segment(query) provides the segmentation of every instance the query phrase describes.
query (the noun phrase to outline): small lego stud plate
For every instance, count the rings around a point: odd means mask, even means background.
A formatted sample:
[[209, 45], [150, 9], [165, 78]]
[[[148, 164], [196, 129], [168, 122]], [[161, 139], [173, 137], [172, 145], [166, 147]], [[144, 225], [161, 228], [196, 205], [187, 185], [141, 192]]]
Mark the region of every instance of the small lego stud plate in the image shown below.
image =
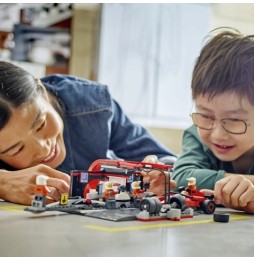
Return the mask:
[[225, 223], [229, 222], [229, 217], [231, 216], [227, 213], [214, 213], [213, 216], [213, 220], [216, 222], [220, 222]]

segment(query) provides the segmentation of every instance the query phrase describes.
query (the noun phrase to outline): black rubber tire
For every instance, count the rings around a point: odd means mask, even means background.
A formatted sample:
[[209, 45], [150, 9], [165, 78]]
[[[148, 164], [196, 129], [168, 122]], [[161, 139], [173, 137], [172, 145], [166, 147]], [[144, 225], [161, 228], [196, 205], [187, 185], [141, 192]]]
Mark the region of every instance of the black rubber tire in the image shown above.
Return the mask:
[[180, 210], [185, 210], [187, 207], [185, 201], [185, 197], [179, 194], [175, 194], [174, 196], [170, 197], [170, 204], [173, 208], [182, 209]]
[[204, 213], [207, 214], [213, 214], [215, 210], [216, 206], [215, 202], [211, 200], [206, 200], [200, 204], [201, 211], [202, 209]]
[[231, 216], [227, 213], [214, 213], [213, 218], [214, 221], [216, 222], [220, 222], [225, 223], [229, 222], [229, 217]]
[[160, 201], [158, 200], [160, 199], [154, 198], [145, 198], [141, 201], [140, 205], [140, 209], [141, 211], [145, 210], [149, 212], [151, 214], [157, 214], [159, 213], [162, 206]]

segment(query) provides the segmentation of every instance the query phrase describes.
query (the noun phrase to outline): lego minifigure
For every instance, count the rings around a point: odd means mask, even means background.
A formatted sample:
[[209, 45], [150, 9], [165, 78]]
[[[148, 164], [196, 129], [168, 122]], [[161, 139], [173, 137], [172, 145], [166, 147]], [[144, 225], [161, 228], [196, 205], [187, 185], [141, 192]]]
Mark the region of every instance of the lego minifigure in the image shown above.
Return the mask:
[[196, 178], [192, 177], [188, 178], [187, 177], [188, 183], [186, 189], [186, 191], [190, 193], [190, 194], [195, 192], [197, 188], [196, 187]]
[[32, 206], [26, 209], [32, 212], [44, 212], [46, 208], [46, 198], [47, 194], [51, 191], [47, 188], [47, 184], [46, 184], [49, 177], [42, 175], [38, 175], [36, 178], [36, 185], [34, 194], [35, 194], [33, 201], [32, 199]]
[[39, 194], [43, 196], [46, 196], [50, 191], [47, 187], [47, 180], [50, 178], [44, 175], [39, 175], [36, 177], [36, 181], [35, 194]]
[[115, 196], [116, 192], [117, 191], [114, 191], [113, 187], [113, 183], [109, 181], [110, 182], [106, 182], [105, 184], [105, 188], [104, 195], [105, 200], [109, 198], [113, 198]]
[[196, 189], [197, 189], [196, 186], [196, 178], [192, 177], [188, 178], [187, 177], [188, 182], [187, 186], [184, 188], [185, 187], [180, 187], [182, 188], [181, 193], [183, 195], [189, 195], [193, 193], [195, 193]]
[[140, 194], [143, 194], [144, 192], [143, 188], [142, 190], [140, 186], [140, 181], [135, 181], [131, 183], [132, 193], [132, 194], [134, 197]]

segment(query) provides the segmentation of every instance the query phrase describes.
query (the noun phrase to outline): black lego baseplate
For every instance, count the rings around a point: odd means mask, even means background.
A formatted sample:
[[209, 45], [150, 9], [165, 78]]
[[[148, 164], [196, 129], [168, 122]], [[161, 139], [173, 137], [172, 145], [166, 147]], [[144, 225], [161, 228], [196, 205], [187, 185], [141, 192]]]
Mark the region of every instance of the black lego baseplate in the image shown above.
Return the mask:
[[118, 209], [109, 209], [91, 210], [84, 210], [80, 209], [74, 210], [70, 212], [69, 213], [81, 215], [86, 215], [84, 216], [90, 217], [107, 220], [112, 221], [127, 221], [136, 220], [136, 216], [140, 211], [140, 209], [136, 208], [122, 208]]

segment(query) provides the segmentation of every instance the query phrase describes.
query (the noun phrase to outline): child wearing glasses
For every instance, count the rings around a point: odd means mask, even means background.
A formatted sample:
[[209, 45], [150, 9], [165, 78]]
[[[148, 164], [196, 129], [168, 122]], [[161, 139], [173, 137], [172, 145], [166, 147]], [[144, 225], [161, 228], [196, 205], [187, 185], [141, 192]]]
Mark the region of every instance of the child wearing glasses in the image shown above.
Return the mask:
[[224, 31], [217, 29], [212, 32], [219, 32], [207, 42], [201, 51], [194, 68], [191, 87], [192, 91], [192, 97], [195, 103], [195, 110], [191, 115], [194, 124], [184, 132], [182, 147], [182, 152], [175, 164], [172, 178], [176, 181], [178, 186], [186, 186], [186, 178], [195, 177], [197, 189], [202, 189], [206, 192], [214, 193], [216, 203], [232, 208], [245, 211], [254, 214], [254, 99], [254, 35], [244, 36], [238, 31], [231, 29]]

